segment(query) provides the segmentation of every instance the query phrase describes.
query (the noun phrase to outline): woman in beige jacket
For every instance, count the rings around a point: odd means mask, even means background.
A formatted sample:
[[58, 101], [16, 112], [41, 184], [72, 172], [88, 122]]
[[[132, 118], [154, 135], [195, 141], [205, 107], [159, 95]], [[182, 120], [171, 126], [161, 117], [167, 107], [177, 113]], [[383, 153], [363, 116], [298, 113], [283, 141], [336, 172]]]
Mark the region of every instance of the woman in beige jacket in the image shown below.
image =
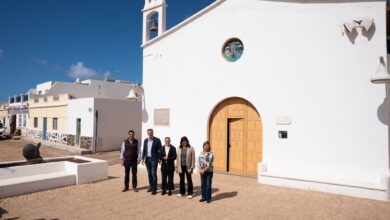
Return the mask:
[[187, 178], [188, 194], [188, 198], [192, 200], [193, 194], [193, 187], [192, 178], [191, 176], [195, 167], [195, 153], [194, 149], [189, 143], [188, 138], [184, 136], [184, 137], [181, 138], [180, 145], [177, 152], [176, 168], [176, 172], [179, 173], [180, 179], [180, 194], [177, 196], [181, 197], [184, 196], [186, 192], [185, 187], [185, 177]]

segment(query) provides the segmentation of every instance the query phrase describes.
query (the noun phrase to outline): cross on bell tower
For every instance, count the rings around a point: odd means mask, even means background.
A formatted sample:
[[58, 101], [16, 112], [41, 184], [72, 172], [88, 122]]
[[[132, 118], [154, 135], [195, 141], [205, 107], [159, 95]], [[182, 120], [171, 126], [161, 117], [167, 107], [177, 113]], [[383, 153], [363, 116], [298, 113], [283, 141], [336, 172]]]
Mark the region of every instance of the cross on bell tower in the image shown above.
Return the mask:
[[[142, 9], [143, 15], [143, 44], [150, 40], [152, 30], [153, 31], [157, 31], [157, 36], [161, 35], [166, 29], [166, 9], [167, 5], [165, 1], [166, 0], [145, 0], [145, 4], [143, 10]], [[157, 13], [156, 19], [152, 19]]]

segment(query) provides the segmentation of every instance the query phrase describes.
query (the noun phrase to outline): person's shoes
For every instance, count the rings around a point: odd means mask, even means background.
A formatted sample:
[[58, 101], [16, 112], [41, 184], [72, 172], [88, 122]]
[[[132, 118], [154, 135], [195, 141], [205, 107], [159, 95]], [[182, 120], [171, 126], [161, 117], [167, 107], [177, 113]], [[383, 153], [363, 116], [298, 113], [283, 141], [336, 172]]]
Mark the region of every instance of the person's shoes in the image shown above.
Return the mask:
[[188, 195], [188, 199], [192, 199], [194, 197], [192, 195]]
[[156, 190], [152, 190], [151, 195], [156, 195], [157, 193], [157, 191]]
[[163, 195], [167, 194], [166, 193], [166, 191], [164, 191], [160, 194]]
[[179, 197], [183, 197], [183, 195], [181, 194], [176, 195]]
[[147, 192], [152, 192], [153, 190], [152, 189], [148, 189]]
[[212, 200], [207, 200], [207, 203], [210, 203], [211, 201]]
[[128, 188], [124, 188], [123, 187], [122, 192], [125, 192], [129, 190]]
[[199, 202], [203, 202], [207, 200], [203, 198], [202, 197], [199, 201]]
[[172, 194], [172, 192], [170, 190], [168, 193], [168, 196], [171, 196]]
[[138, 190], [135, 186], [133, 189], [134, 192], [138, 192]]

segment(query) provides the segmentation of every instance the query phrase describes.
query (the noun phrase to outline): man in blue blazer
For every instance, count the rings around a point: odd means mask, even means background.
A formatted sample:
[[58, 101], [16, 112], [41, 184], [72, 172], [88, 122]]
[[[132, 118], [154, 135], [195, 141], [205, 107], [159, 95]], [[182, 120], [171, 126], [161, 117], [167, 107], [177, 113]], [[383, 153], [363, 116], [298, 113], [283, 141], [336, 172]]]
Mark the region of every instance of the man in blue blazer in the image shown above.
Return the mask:
[[146, 166], [148, 174], [149, 183], [150, 187], [148, 191], [149, 193], [150, 191], [153, 196], [157, 193], [157, 168], [159, 160], [159, 153], [160, 149], [162, 146], [160, 139], [156, 137], [154, 137], [153, 130], [154, 129], [147, 129], [147, 132], [148, 138], [145, 139], [143, 145], [142, 164], [146, 164]]

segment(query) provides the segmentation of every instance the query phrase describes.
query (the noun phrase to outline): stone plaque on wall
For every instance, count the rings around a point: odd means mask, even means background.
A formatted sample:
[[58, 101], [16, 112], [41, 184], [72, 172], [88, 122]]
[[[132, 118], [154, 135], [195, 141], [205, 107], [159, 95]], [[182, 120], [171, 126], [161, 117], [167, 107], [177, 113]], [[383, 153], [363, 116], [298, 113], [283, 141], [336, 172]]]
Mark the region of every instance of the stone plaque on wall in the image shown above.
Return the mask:
[[155, 109], [154, 112], [154, 125], [167, 126], [169, 126], [169, 109]]

